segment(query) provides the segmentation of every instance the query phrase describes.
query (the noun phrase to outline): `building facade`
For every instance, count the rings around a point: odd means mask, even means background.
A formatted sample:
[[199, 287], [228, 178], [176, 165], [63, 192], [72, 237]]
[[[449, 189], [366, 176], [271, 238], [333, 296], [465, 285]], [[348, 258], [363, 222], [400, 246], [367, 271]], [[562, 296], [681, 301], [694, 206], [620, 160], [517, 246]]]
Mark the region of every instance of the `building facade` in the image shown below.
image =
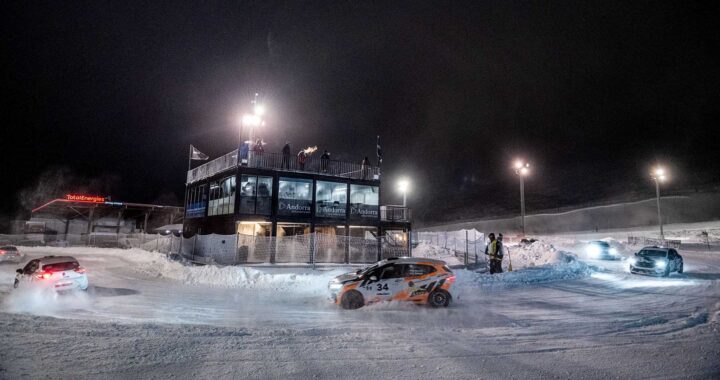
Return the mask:
[[[383, 257], [383, 251], [410, 255], [410, 212], [404, 207], [380, 205], [380, 173], [377, 167], [317, 158], [299, 160], [294, 156], [286, 156], [268, 153], [238, 158], [238, 152], [233, 152], [189, 171], [187, 176], [186, 207], [183, 232], [186, 239], [198, 234], [237, 235], [237, 252], [249, 252], [258, 250], [258, 244], [273, 245], [263, 249], [270, 253], [250, 262], [282, 262], [287, 250], [306, 250], [303, 242], [307, 241], [316, 253], [317, 241], [335, 241], [337, 246], [327, 248], [329, 262], [353, 262], [353, 244], [365, 247], [362, 261]], [[367, 254], [367, 247], [373, 247], [377, 255]], [[292, 248], [287, 246], [287, 242], [294, 242]], [[320, 262], [316, 256], [313, 260]]]

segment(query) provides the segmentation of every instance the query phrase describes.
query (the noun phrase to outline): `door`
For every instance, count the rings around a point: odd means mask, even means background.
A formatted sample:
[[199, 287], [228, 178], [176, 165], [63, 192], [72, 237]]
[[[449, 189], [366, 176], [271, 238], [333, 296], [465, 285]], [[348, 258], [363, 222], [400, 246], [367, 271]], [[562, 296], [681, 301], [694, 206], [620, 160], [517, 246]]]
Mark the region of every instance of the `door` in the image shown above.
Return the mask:
[[398, 292], [404, 288], [403, 268], [406, 266], [404, 265], [389, 264], [382, 267], [378, 268], [368, 275], [368, 278], [375, 276], [377, 281], [370, 281], [363, 286], [363, 292], [368, 303], [392, 300]]

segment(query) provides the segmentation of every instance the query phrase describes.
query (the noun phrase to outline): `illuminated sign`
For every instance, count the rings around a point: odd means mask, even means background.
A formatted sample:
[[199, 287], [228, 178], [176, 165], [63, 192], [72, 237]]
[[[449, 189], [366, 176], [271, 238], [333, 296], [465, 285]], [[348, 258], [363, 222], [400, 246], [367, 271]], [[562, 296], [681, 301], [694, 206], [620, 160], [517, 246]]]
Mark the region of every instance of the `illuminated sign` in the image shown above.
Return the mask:
[[104, 203], [105, 201], [105, 197], [99, 196], [89, 195], [67, 194], [66, 199], [70, 201], [80, 202], [97, 203]]

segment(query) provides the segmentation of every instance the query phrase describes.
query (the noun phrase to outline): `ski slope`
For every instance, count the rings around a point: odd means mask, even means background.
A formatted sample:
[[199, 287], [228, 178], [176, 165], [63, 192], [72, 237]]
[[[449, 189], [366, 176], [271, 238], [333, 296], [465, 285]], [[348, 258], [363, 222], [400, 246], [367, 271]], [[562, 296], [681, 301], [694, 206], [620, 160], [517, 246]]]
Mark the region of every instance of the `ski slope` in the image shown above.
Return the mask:
[[[571, 236], [546, 237], [522, 259], [518, 250], [513, 272], [494, 276], [459, 269], [454, 291], [454, 303], [446, 310], [392, 303], [375, 305], [352, 311], [340, 310], [325, 299], [327, 282], [343, 270], [296, 270], [292, 274], [288, 268], [188, 267], [147, 251], [88, 248], [24, 248], [30, 258], [50, 254], [74, 255], [88, 270], [91, 288], [87, 293], [57, 297], [11, 288], [16, 265], [0, 264], [0, 378], [37, 377], [126, 378], [462, 378], [708, 378], [720, 375], [720, 251], [682, 251], [687, 273], [660, 278], [629, 275], [623, 261], [594, 261], [583, 257], [582, 242]], [[624, 255], [636, 250], [614, 241]]]

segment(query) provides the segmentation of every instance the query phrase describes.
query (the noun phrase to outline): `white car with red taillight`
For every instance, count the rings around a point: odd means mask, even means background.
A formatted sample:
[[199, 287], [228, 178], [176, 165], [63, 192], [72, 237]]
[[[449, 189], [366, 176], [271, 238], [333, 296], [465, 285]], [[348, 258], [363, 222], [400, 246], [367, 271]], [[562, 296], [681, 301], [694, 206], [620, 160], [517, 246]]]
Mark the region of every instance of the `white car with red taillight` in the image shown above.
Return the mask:
[[6, 246], [0, 246], [0, 262], [20, 262], [23, 256], [19, 250], [14, 246], [8, 245]]
[[81, 267], [75, 258], [68, 256], [48, 256], [32, 260], [23, 268], [17, 270], [14, 286], [16, 288], [27, 285], [32, 286], [44, 287], [58, 291], [81, 290], [86, 290], [88, 287], [88, 281], [85, 268]]

